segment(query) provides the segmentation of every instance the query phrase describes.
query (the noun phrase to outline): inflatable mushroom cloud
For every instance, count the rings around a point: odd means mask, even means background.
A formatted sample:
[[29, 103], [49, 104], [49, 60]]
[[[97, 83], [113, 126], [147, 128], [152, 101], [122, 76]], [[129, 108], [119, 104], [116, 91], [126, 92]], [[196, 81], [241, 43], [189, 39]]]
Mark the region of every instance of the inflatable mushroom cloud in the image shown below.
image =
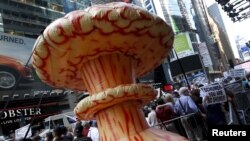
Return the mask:
[[97, 121], [101, 141], [180, 141], [186, 139], [176, 134], [151, 127], [149, 127], [141, 110], [143, 106], [156, 97], [156, 93], [153, 88], [144, 84], [135, 84], [135, 79], [149, 72], [162, 63], [172, 47], [174, 35], [172, 29], [160, 18], [135, 5], [117, 2], [100, 5], [95, 5], [84, 10], [79, 10], [68, 13], [65, 17], [57, 19], [46, 28], [41, 36], [37, 39], [32, 57], [34, 67], [40, 79], [44, 82], [57, 88], [65, 88], [80, 91], [87, 90], [91, 95], [78, 103], [74, 110], [77, 117], [83, 120], [87, 120], [96, 119]]

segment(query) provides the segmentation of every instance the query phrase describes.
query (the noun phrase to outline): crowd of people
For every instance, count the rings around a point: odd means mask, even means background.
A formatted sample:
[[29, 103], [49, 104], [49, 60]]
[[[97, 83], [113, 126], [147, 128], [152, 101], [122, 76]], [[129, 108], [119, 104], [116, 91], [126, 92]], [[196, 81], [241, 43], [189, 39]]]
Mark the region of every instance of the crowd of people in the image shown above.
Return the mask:
[[[207, 136], [206, 135], [208, 125], [227, 125], [228, 121], [227, 115], [229, 108], [229, 103], [231, 103], [236, 110], [236, 106], [234, 102], [234, 94], [230, 90], [224, 89], [227, 97], [227, 101], [222, 103], [208, 104], [207, 105], [208, 97], [202, 93], [201, 88], [205, 85], [197, 85], [193, 84], [190, 88], [184, 86], [178, 89], [174, 89], [172, 86], [171, 89], [160, 91], [158, 98], [152, 101], [147, 105], [143, 109], [144, 114], [149, 126], [158, 129], [171, 131], [186, 137], [191, 141], [201, 141], [206, 140]], [[97, 123], [95, 120], [91, 121], [85, 121], [77, 120], [73, 127], [66, 127], [63, 125], [59, 125], [55, 127], [52, 131], [47, 133], [45, 138], [40, 137], [39, 134], [35, 135], [30, 138], [22, 139], [20, 140], [37, 141], [100, 141]], [[241, 83], [245, 90], [250, 90], [250, 76], [243, 79], [238, 79], [243, 82]], [[238, 81], [237, 79], [233, 79], [229, 77], [221, 83], [230, 83], [234, 81]]]
[[[236, 111], [236, 106], [234, 102], [234, 96], [233, 92], [227, 89], [224, 89], [226, 94], [227, 100], [228, 101], [220, 103], [212, 104], [207, 104], [208, 96], [203, 94], [200, 88], [204, 86], [203, 84], [197, 85], [193, 84], [190, 88], [186, 87], [181, 87], [177, 90], [171, 89], [162, 91], [159, 97], [146, 106], [145, 106], [143, 110], [149, 126], [157, 128], [164, 130], [172, 131], [187, 137], [191, 141], [199, 141], [206, 140], [207, 136], [207, 132], [208, 126], [215, 125], [227, 125], [229, 120], [227, 115], [229, 110], [229, 102], [233, 105], [234, 110]], [[245, 79], [238, 79], [242, 81], [242, 85], [245, 90], [249, 90], [250, 82], [248, 77]], [[228, 79], [224, 83], [230, 83], [234, 81], [239, 81], [236, 79]], [[237, 112], [236, 115], [239, 119]]]
[[98, 130], [97, 123], [95, 120], [91, 121], [86, 121], [82, 122], [82, 121], [77, 119], [77, 122], [72, 127], [68, 127], [68, 128], [63, 125], [59, 125], [55, 127], [52, 131], [53, 132], [47, 132], [45, 138], [43, 138], [37, 134], [30, 138], [22, 139], [19, 140], [22, 141], [100, 141], [99, 138], [99, 134]]

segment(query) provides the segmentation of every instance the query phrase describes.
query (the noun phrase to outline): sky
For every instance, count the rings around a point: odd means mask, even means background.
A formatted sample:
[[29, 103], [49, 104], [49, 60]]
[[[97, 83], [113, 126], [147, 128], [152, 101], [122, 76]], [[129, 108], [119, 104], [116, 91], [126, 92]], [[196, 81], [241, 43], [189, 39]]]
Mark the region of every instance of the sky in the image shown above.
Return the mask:
[[[239, 58], [239, 56], [236, 45], [235, 41], [239, 36], [240, 41], [238, 41], [242, 44], [246, 43], [245, 42], [250, 40], [250, 18], [247, 19], [242, 21], [243, 22], [237, 22], [233, 23], [226, 13], [222, 10], [221, 9], [221, 14], [224, 21], [225, 26], [231, 43], [232, 48], [234, 52], [235, 57], [238, 58]], [[215, 3], [215, 0], [206, 0], [206, 3], [208, 7], [214, 3]], [[221, 6], [218, 7], [221, 8]]]

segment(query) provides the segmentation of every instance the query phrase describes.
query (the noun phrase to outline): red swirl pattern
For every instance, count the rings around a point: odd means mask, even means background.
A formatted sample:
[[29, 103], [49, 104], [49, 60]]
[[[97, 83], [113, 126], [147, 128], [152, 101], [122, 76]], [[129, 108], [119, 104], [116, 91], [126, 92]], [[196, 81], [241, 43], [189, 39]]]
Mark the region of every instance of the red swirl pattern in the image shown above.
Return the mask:
[[146, 11], [139, 7], [123, 3], [109, 3], [111, 4], [93, 6], [85, 10], [80, 10], [69, 13], [65, 17], [58, 19], [49, 25], [45, 30], [43, 36], [40, 40], [37, 40], [37, 46], [35, 49], [33, 56], [33, 64], [40, 78], [47, 83], [56, 87], [64, 87], [76, 90], [84, 90], [86, 89], [83, 83], [81, 74], [82, 64], [99, 57], [98, 56], [116, 53], [121, 53], [134, 59], [136, 72], [136, 76], [140, 76], [148, 72], [159, 65], [167, 55], [172, 46], [173, 40], [173, 33], [170, 27], [160, 18]]

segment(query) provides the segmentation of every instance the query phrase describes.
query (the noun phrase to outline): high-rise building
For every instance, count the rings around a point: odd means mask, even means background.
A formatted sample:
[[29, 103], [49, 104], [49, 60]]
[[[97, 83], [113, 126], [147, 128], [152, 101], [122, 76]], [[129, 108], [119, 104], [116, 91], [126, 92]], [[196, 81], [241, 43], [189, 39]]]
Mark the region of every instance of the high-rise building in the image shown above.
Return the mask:
[[[151, 72], [147, 75], [143, 77], [139, 78], [141, 84], [142, 83], [147, 83], [152, 85], [156, 88], [163, 87], [163, 85], [168, 83], [172, 83], [172, 77], [170, 73], [169, 63], [166, 59], [165, 63], [162, 64], [156, 68]], [[164, 15], [161, 13], [163, 12], [157, 13], [156, 6], [160, 4], [159, 1], [149, 0], [142, 0], [138, 1], [138, 0], [133, 4], [136, 4], [143, 7], [148, 11], [156, 15], [157, 15], [163, 19], [164, 19]]]
[[213, 4], [212, 5], [208, 7], [208, 11], [209, 13], [216, 22], [221, 29], [225, 32], [226, 32], [225, 24], [224, 23], [223, 19], [221, 15], [221, 11], [218, 5], [218, 4], [215, 3]]
[[5, 33], [6, 33], [34, 38], [36, 38], [45, 28], [45, 27], [55, 19], [63, 16], [64, 15], [62, 3], [61, 1], [56, 1], [52, 2], [43, 0], [40, 1], [36, 0], [6, 0], [4, 1], [0, 1], [0, 12], [2, 16], [3, 23], [3, 28]]
[[91, 0], [91, 3], [92, 5], [97, 4], [103, 4], [111, 2], [121, 2], [132, 3], [133, 0]]
[[221, 77], [222, 71], [221, 73], [221, 68], [223, 68], [223, 66], [221, 63], [221, 55], [218, 47], [216, 42], [211, 28], [209, 24], [207, 6], [206, 8], [205, 1], [203, 0], [191, 0], [193, 6], [193, 10], [195, 13], [194, 19], [197, 29], [198, 33], [199, 31], [200, 42], [205, 43], [206, 48], [211, 59], [210, 63], [206, 66], [207, 73], [208, 73], [212, 80], [217, 77]]
[[227, 32], [226, 28], [225, 27], [223, 19], [221, 15], [221, 11], [219, 7], [218, 8], [218, 4], [215, 3], [209, 7], [208, 10], [210, 17], [214, 20], [210, 22], [210, 25], [213, 26], [212, 24], [216, 24], [217, 27], [213, 28], [215, 33], [217, 33], [217, 35], [215, 35], [215, 39], [217, 39], [218, 46], [220, 50], [221, 54], [221, 56], [223, 60], [225, 71], [229, 69], [228, 66], [234, 67], [232, 65], [235, 59], [232, 49]]
[[23, 36], [27, 37], [36, 38], [46, 27], [49, 24], [54, 20], [60, 17], [64, 16], [64, 14], [69, 12], [73, 10], [85, 8], [90, 5], [90, 0], [74, 0], [76, 1], [68, 0], [1, 0], [0, 3], [0, 14], [1, 12], [0, 21], [0, 30], [2, 29], [5, 33], [9, 33], [10, 34]]
[[[196, 27], [192, 19], [193, 16], [190, 10], [192, 6], [189, 0], [163, 0], [159, 1], [155, 0], [142, 0], [144, 6], [147, 10], [151, 11], [155, 10], [155, 13], [168, 23], [172, 28], [175, 34], [174, 49], [169, 56], [169, 62], [171, 73], [173, 80], [177, 82], [179, 81], [184, 82], [185, 73], [190, 80], [199, 75], [204, 75], [205, 73], [203, 70], [202, 62], [201, 62], [197, 48], [199, 44], [199, 40], [195, 31]], [[194, 65], [190, 65], [191, 61]], [[183, 67], [183, 72], [182, 70]]]
[[154, 0], [145, 0], [144, 3], [145, 7], [147, 10], [148, 11], [152, 13], [157, 14], [156, 11], [153, 1]]

